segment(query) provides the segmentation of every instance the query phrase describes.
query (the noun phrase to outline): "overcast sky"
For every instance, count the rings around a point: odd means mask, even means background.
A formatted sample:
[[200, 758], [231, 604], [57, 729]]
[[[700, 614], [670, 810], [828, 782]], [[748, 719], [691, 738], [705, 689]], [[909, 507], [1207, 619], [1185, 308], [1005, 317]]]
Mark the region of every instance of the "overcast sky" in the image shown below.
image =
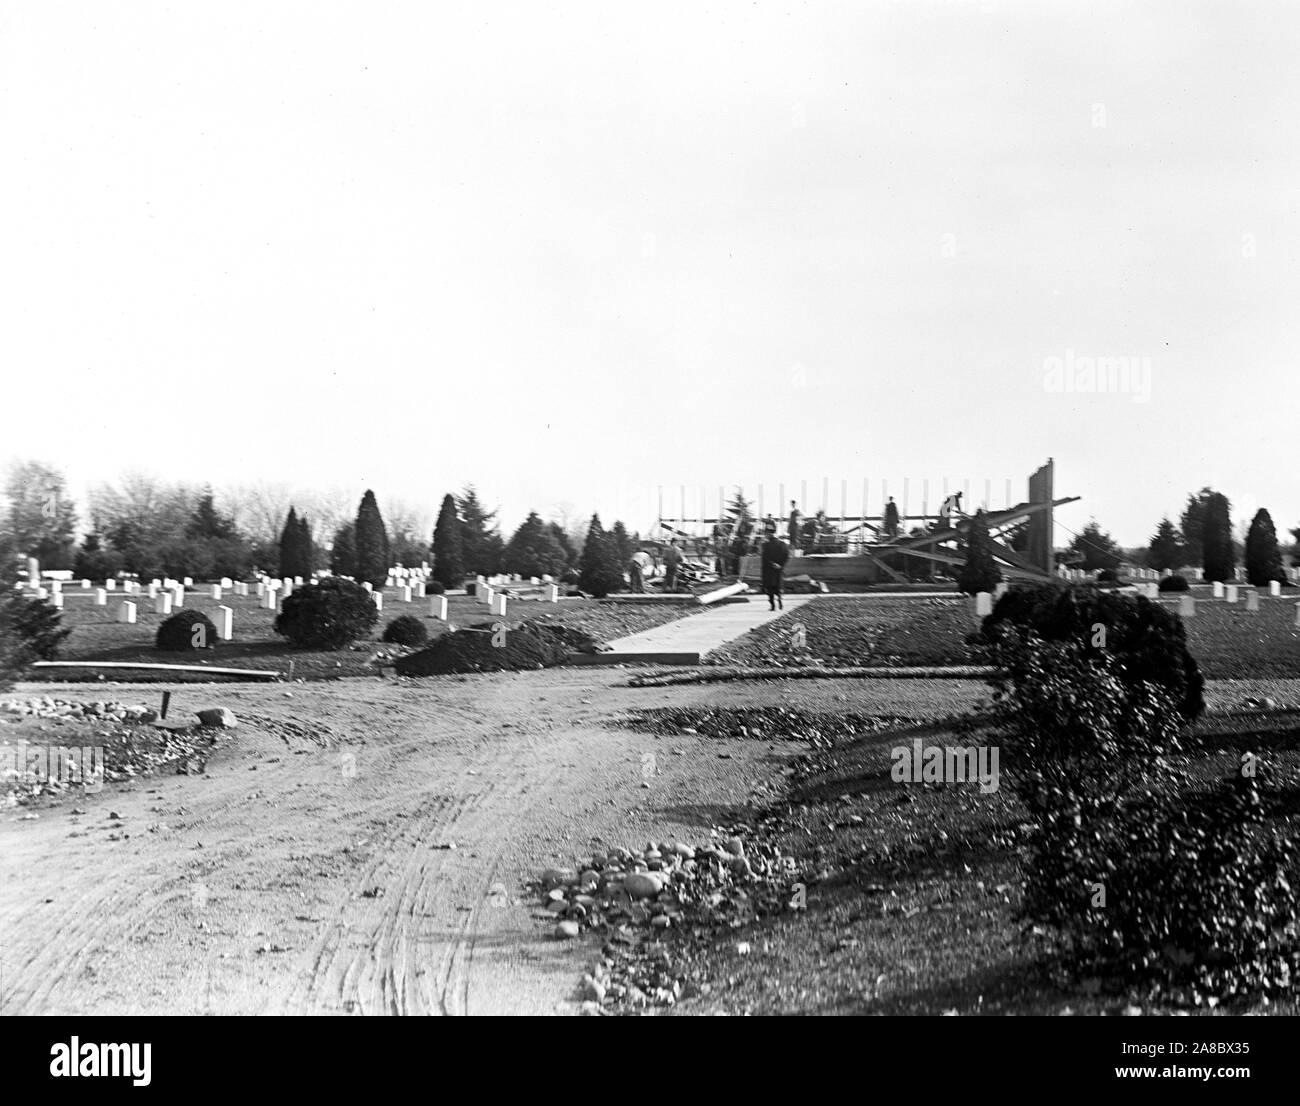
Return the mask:
[[[919, 508], [921, 481], [994, 486], [995, 506], [1049, 455], [1057, 459], [1057, 493], [1084, 497], [1058, 513], [1060, 544], [1093, 515], [1123, 543], [1138, 544], [1195, 489], [1210, 483], [1234, 500], [1234, 516], [1268, 505], [1280, 528], [1300, 524], [1300, 65], [1300, 7], [1293, 3], [981, 2], [726, 4], [66, 3], [0, 2], [0, 348], [6, 412], [0, 458], [43, 458], [65, 469], [76, 490], [132, 467], [191, 482], [338, 485], [428, 504], [470, 480], [513, 526], [526, 510], [562, 503], [649, 523], [660, 483], [716, 504], [718, 484], [767, 485], [765, 507], [807, 479], [814, 510], [829, 476], [834, 514], [845, 477], [856, 509], [864, 476]], [[1132, 357], [1138, 373], [1110, 392], [1060, 391], [1052, 381], [1096, 358]]]

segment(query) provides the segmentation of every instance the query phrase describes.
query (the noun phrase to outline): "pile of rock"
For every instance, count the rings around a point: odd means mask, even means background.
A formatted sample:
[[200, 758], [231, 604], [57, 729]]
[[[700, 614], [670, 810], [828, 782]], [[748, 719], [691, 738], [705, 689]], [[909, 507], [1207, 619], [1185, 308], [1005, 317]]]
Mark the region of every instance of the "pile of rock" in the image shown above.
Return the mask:
[[148, 724], [157, 720], [157, 712], [141, 705], [130, 705], [112, 701], [78, 702], [44, 696], [25, 700], [13, 699], [0, 702], [0, 713], [48, 718], [85, 719], [94, 722], [111, 722]]
[[686, 976], [673, 970], [673, 957], [662, 949], [640, 947], [646, 937], [654, 938], [679, 928], [739, 927], [762, 915], [792, 909], [797, 873], [794, 860], [769, 844], [745, 844], [744, 826], [715, 831], [712, 841], [695, 847], [678, 841], [649, 842], [640, 850], [617, 848], [593, 855], [581, 869], [549, 869], [540, 879], [545, 911], [556, 919], [554, 934], [559, 939], [572, 939], [589, 929], [609, 936], [603, 955], [584, 979], [584, 998], [602, 1012], [605, 1006], [672, 1006], [682, 995]]

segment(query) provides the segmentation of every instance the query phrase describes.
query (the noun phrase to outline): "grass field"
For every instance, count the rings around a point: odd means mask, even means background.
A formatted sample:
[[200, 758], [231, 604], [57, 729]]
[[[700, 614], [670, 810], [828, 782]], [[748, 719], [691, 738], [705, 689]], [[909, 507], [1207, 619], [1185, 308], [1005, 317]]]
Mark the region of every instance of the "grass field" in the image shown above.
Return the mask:
[[[370, 635], [337, 652], [292, 649], [273, 629], [275, 612], [261, 608], [256, 597], [211, 599], [207, 588], [186, 594], [186, 608], [200, 611], [215, 619], [217, 607], [224, 605], [233, 609], [234, 640], [217, 642], [213, 649], [188, 653], [161, 653], [154, 648], [155, 635], [165, 616], [155, 614], [148, 598], [137, 596], [137, 624], [118, 623], [116, 617], [121, 595], [110, 596], [108, 606], [95, 606], [89, 592], [66, 591], [63, 625], [73, 630], [60, 649], [58, 660], [192, 664], [286, 672], [292, 660], [294, 678], [321, 679], [377, 674], [376, 655], [405, 651], [380, 641], [385, 625], [402, 614], [421, 617], [432, 639], [447, 631], [447, 625], [429, 616], [428, 599], [402, 603], [394, 590], [386, 591], [379, 621]], [[583, 630], [599, 640], [611, 640], [696, 613], [700, 608], [690, 604], [630, 603], [566, 598], [555, 604], [532, 600], [511, 601], [504, 619], [490, 614], [485, 604], [464, 596], [448, 597], [449, 624], [460, 627], [502, 621], [511, 628], [528, 619], [541, 619]], [[94, 669], [31, 671], [28, 678], [63, 681], [99, 679]], [[126, 677], [134, 681], [177, 680], [176, 675], [135, 672]], [[109, 671], [107, 679], [124, 677]]]
[[[820, 599], [763, 626], [710, 655], [708, 663], [748, 666], [815, 664], [850, 667], [963, 665], [980, 662], [965, 642], [976, 626], [967, 598], [836, 598]], [[1295, 602], [1293, 598], [1262, 598], [1259, 613], [1247, 613], [1244, 603], [1232, 604], [1207, 598], [1198, 600], [1196, 616], [1184, 620], [1190, 649], [1208, 679], [1300, 678], [1300, 632], [1295, 625]], [[806, 647], [796, 646], [796, 628], [802, 626]], [[1160, 600], [1167, 609], [1177, 612], [1177, 600]]]

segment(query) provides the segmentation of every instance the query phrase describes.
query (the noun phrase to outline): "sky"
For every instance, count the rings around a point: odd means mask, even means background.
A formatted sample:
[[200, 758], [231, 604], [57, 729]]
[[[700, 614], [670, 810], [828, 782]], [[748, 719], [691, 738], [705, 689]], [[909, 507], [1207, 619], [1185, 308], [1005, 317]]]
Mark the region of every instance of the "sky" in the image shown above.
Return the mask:
[[[1282, 530], [1299, 524], [1300, 6], [1290, 3], [896, 0], [851, 4], [46, 3], [1, 1], [0, 26], [0, 461], [40, 459], [62, 468], [77, 493], [130, 469], [213, 486], [260, 481], [348, 488], [427, 505], [471, 481], [511, 528], [531, 508], [653, 522], [662, 484], [670, 514], [716, 508], [718, 486], [742, 485], [770, 511], [808, 482], [812, 510], [828, 477], [834, 514], [846, 479], [851, 509], [908, 486], [913, 510], [928, 479], [932, 511], [944, 482], [1022, 500], [1029, 471], [1055, 457], [1057, 494], [1083, 497], [1056, 512], [1060, 545], [1093, 516], [1123, 544], [1139, 544], [1203, 484], [1227, 493], [1238, 521], [1266, 505]], [[1096, 358], [1119, 370], [1090, 377]]]

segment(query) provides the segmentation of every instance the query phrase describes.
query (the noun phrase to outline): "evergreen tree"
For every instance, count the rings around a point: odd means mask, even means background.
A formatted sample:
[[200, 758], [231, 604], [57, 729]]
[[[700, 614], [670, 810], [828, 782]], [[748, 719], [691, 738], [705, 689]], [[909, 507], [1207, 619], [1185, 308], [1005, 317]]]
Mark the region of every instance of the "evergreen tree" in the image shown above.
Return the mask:
[[579, 564], [579, 588], [599, 599], [624, 589], [624, 579], [620, 561], [612, 535], [603, 529], [598, 514], [594, 514], [591, 519]]
[[11, 466], [3, 498], [7, 499], [9, 528], [19, 556], [35, 556], [43, 569], [65, 570], [72, 568], [76, 542], [76, 512], [62, 472], [37, 461]]
[[733, 495], [727, 506], [727, 511], [734, 519], [737, 525], [743, 522], [752, 524], [753, 520], [752, 504], [746, 498], [741, 487], [737, 486]]
[[99, 581], [115, 577], [122, 567], [122, 557], [115, 551], [105, 549], [99, 534], [89, 533], [85, 538], [75, 560], [73, 570], [77, 577]]
[[1203, 574], [1207, 581], [1227, 581], [1233, 578], [1236, 557], [1232, 538], [1229, 500], [1222, 493], [1212, 492], [1205, 501], [1201, 535]]
[[498, 512], [486, 510], [480, 500], [473, 485], [467, 485], [463, 494], [456, 498], [456, 506], [461, 522], [461, 551], [464, 570], [468, 573], [489, 576], [500, 572], [505, 543], [492, 522]]
[[1204, 559], [1203, 536], [1207, 503], [1214, 492], [1208, 487], [1203, 487], [1197, 494], [1189, 495], [1186, 507], [1181, 515], [1179, 528], [1182, 535], [1185, 563], [1192, 565], [1201, 565]]
[[635, 551], [634, 539], [629, 535], [624, 523], [617, 519], [610, 531], [610, 535], [613, 542], [617, 558], [617, 563], [620, 569], [628, 565]]
[[980, 508], [970, 520], [965, 543], [965, 561], [959, 573], [957, 584], [959, 591], [972, 595], [982, 592], [991, 592], [1002, 579], [1002, 573], [994, 558], [988, 526], [986, 513]]
[[536, 512], [531, 512], [506, 544], [501, 559], [501, 569], [506, 572], [520, 575], [526, 578], [547, 575], [559, 576], [565, 569], [565, 554], [547, 525]]
[[185, 529], [185, 534], [188, 538], [200, 540], [230, 540], [238, 538], [238, 532], [233, 520], [219, 512], [215, 506], [213, 494], [209, 488], [200, 498]]
[[1176, 570], [1186, 563], [1186, 554], [1179, 532], [1166, 516], [1159, 525], [1155, 534], [1150, 541], [1146, 559], [1148, 567], [1161, 571], [1167, 569]]
[[1251, 522], [1245, 542], [1245, 568], [1249, 583], [1257, 587], [1264, 586], [1273, 581], [1285, 582], [1281, 553], [1278, 545], [1276, 531], [1269, 511], [1260, 508]]
[[555, 540], [564, 553], [566, 569], [573, 567], [577, 564], [578, 558], [572, 541], [562, 526], [557, 521], [551, 521], [548, 525], [548, 529]]
[[355, 523], [346, 523], [338, 528], [332, 542], [329, 565], [331, 573], [337, 576], [355, 577], [357, 572], [355, 536]]
[[1089, 572], [1116, 568], [1120, 562], [1119, 548], [1110, 535], [1101, 530], [1096, 520], [1092, 519], [1067, 547], [1067, 553], [1073, 555], [1071, 559], [1079, 559], [1083, 570]]
[[368, 489], [364, 494], [359, 507], [354, 530], [357, 582], [369, 582], [374, 588], [382, 588], [388, 576], [388, 569], [392, 567], [388, 534], [374, 492]]
[[305, 519], [298, 518], [295, 508], [291, 505], [280, 539], [278, 564], [280, 576], [291, 579], [299, 577], [309, 580], [314, 560], [314, 550], [309, 526]]
[[458, 517], [455, 498], [449, 493], [443, 499], [434, 530], [432, 550], [433, 558], [433, 577], [447, 588], [459, 588], [463, 583], [465, 572], [461, 543], [463, 523]]

